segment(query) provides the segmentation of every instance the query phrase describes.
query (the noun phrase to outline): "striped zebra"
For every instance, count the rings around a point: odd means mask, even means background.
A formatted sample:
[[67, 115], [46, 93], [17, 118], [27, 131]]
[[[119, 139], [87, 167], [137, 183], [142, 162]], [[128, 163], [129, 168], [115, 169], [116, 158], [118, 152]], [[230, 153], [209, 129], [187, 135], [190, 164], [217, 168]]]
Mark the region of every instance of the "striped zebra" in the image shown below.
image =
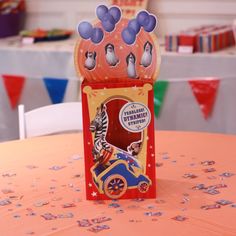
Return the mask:
[[108, 125], [108, 116], [106, 110], [106, 105], [104, 105], [103, 103], [97, 108], [97, 112], [95, 118], [91, 121], [90, 126], [90, 131], [95, 133], [94, 138], [94, 144], [92, 152], [95, 163], [97, 161], [101, 161], [103, 158], [103, 152], [101, 151], [105, 150], [111, 152], [112, 150], [111, 146], [108, 144], [105, 138], [106, 136]]

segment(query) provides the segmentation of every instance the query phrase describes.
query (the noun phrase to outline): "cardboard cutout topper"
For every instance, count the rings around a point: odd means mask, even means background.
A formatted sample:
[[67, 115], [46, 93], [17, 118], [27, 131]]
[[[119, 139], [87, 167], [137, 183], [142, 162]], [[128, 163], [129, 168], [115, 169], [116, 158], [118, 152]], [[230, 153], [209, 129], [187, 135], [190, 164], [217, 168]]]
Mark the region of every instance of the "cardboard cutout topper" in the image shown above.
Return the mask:
[[78, 29], [80, 37], [75, 49], [75, 63], [78, 75], [83, 81], [81, 86], [82, 94], [85, 160], [86, 186], [87, 199], [93, 200], [127, 198], [154, 198], [156, 194], [155, 169], [154, 124], [153, 84], [157, 77], [160, 65], [160, 53], [157, 41], [153, 33], [157, 23], [156, 17], [146, 11], [142, 11], [137, 14], [136, 18], [131, 20], [123, 19], [120, 9], [115, 6], [108, 8], [101, 4], [96, 10], [98, 20], [94, 25], [84, 21], [79, 24]]

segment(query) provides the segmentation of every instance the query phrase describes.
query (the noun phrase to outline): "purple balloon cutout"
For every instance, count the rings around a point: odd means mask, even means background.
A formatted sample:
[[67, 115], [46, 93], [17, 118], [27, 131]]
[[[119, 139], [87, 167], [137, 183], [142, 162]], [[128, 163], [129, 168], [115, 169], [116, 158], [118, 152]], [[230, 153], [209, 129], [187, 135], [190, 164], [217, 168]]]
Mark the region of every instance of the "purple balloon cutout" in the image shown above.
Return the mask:
[[111, 15], [108, 13], [107, 13], [103, 16], [102, 21], [102, 25], [105, 31], [110, 32], [114, 30], [115, 26], [115, 20], [112, 15]]
[[134, 30], [130, 28], [125, 28], [122, 32], [122, 38], [125, 43], [129, 45], [133, 44], [135, 42], [136, 38], [136, 34]]
[[156, 17], [154, 15], [150, 15], [148, 19], [148, 21], [146, 21], [144, 26], [143, 27], [146, 32], [151, 32], [155, 29], [157, 22]]
[[92, 42], [96, 44], [100, 43], [102, 40], [104, 36], [104, 34], [101, 28], [93, 28], [91, 39]]
[[116, 24], [120, 19], [121, 17], [121, 12], [120, 8], [116, 7], [111, 7], [108, 12], [109, 12], [110, 15], [112, 15], [115, 21]]
[[146, 11], [143, 11], [139, 12], [136, 18], [138, 22], [141, 26], [143, 26], [147, 23], [149, 16], [149, 15]]
[[93, 29], [92, 25], [88, 22], [84, 21], [80, 23], [78, 27], [78, 31], [80, 35], [83, 39], [89, 39], [91, 37]]
[[96, 9], [96, 14], [100, 21], [101, 19], [102, 21], [102, 19], [107, 12], [108, 14], [108, 8], [104, 5], [99, 5]]
[[141, 28], [141, 26], [138, 22], [137, 19], [134, 19], [130, 20], [128, 24], [128, 28], [130, 28], [134, 30], [136, 34], [138, 34]]

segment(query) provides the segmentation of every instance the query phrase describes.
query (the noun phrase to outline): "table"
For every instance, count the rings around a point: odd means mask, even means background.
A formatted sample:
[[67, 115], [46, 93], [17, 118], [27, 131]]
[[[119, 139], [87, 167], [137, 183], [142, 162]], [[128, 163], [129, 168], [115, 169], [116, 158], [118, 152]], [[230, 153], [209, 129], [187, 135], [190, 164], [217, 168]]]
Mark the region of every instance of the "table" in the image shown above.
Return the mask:
[[166, 52], [163, 43], [161, 47], [162, 57], [162, 64], [160, 76], [161, 79], [181, 78], [204, 77], [220, 77], [224, 78], [233, 77], [236, 75], [236, 69], [235, 65], [236, 61], [236, 47], [227, 48], [223, 50], [212, 53], [200, 53], [188, 54], [172, 52]]
[[61, 41], [49, 42], [38, 43], [30, 45], [22, 45], [19, 37], [9, 37], [11, 38], [0, 39], [0, 61], [1, 65], [0, 70], [0, 74], [13, 74], [26, 76], [30, 78], [52, 77], [59, 78], [69, 78], [74, 80], [78, 80], [77, 79], [74, 67], [74, 60], [73, 56], [75, 41], [75, 39], [70, 39]]
[[[163, 130], [182, 130], [229, 133], [236, 134], [236, 110], [234, 105], [236, 82], [236, 48], [232, 48], [222, 51], [210, 54], [189, 54], [191, 55], [173, 53], [169, 53], [164, 50], [163, 44], [161, 47], [162, 61], [160, 75], [160, 80], [169, 80], [170, 84], [158, 123], [158, 129]], [[50, 104], [51, 102], [42, 80], [43, 77], [64, 78], [70, 79], [64, 101], [68, 102], [77, 100], [78, 94], [77, 88], [78, 82], [74, 66], [74, 48], [76, 37], [63, 41], [50, 43], [48, 42], [31, 45], [21, 45], [18, 37], [12, 37], [0, 40], [0, 76], [3, 74], [13, 74], [26, 76], [27, 80], [23, 91], [21, 97], [20, 103], [25, 104], [26, 110], [29, 110]], [[206, 121], [203, 117], [198, 106], [186, 81], [188, 79], [197, 76], [210, 76], [223, 77], [213, 113], [211, 118]], [[0, 80], [0, 106], [2, 109], [0, 116], [0, 141], [10, 140], [18, 138], [18, 125], [17, 110], [12, 110], [10, 106], [2, 80]]]
[[[68, 83], [64, 98], [64, 102], [72, 102], [78, 100], [80, 83], [75, 74], [73, 52], [75, 41], [74, 39], [65, 40], [65, 41], [39, 43], [31, 45], [22, 45], [20, 42], [19, 37], [9, 37], [11, 38], [0, 39], [0, 78], [2, 74], [20, 75], [25, 77], [26, 79], [24, 87], [22, 91], [19, 103], [25, 104], [26, 111], [51, 104], [50, 98], [43, 82], [43, 78], [47, 77], [59, 79], [68, 79]], [[2, 79], [0, 79], [0, 103], [1, 110], [0, 119], [0, 141], [12, 140], [18, 138], [18, 116], [17, 109], [12, 109], [10, 105]]]
[[[47, 42], [30, 45], [22, 45], [20, 42], [18, 37], [13, 37], [0, 40], [0, 74], [18, 74], [33, 78], [38, 78], [46, 76], [51, 77], [62, 78], [66, 77], [72, 80], [77, 80], [77, 78], [74, 66], [74, 49], [77, 38], [76, 36], [68, 40], [53, 42]], [[234, 47], [213, 53], [182, 54], [170, 52], [166, 52], [164, 47], [163, 40], [160, 40], [162, 60], [160, 75], [160, 79], [182, 78], [206, 76], [227, 77], [232, 77], [236, 75], [236, 69], [235, 65], [236, 61], [236, 47]]]
[[[88, 235], [171, 235], [232, 236], [236, 235], [235, 219], [236, 215], [236, 189], [235, 184], [236, 172], [235, 155], [236, 136], [183, 132], [156, 132], [157, 168], [157, 199], [143, 200], [144, 199], [112, 201], [86, 201], [83, 159], [82, 133], [68, 134], [34, 138], [23, 141], [13, 141], [0, 144], [0, 221], [1, 235], [5, 236], [22, 235], [55, 235], [59, 236]], [[215, 205], [215, 202], [223, 199], [227, 201], [221, 203], [220, 208], [207, 210], [201, 207], [208, 205]], [[84, 218], [90, 221], [91, 225], [86, 227], [78, 226]], [[97, 224], [91, 220], [100, 218], [104, 217], [105, 222]], [[96, 233], [89, 231], [97, 225], [100, 225], [100, 232]], [[215, 191], [220, 191], [214, 195], [209, 194]], [[204, 186], [198, 184], [204, 184], [205, 189], [200, 189]], [[199, 189], [194, 189], [197, 184]], [[211, 172], [205, 173], [206, 169]]]

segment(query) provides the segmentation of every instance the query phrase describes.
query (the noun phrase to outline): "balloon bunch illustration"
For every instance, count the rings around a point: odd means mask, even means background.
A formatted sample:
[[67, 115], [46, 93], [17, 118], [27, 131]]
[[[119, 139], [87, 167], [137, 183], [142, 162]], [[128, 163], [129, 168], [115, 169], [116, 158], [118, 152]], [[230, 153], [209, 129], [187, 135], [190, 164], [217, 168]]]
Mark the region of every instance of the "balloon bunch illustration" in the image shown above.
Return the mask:
[[[101, 22], [103, 29], [107, 32], [112, 32], [115, 28], [116, 25], [119, 21], [121, 17], [121, 10], [117, 7], [112, 7], [108, 9], [105, 5], [99, 5], [96, 10], [96, 14], [98, 18]], [[80, 23], [78, 27], [78, 31], [81, 37], [86, 40], [91, 39], [92, 42], [96, 44], [100, 43], [103, 39], [104, 37], [104, 33], [102, 29], [102, 28], [97, 27], [93, 27], [92, 24], [86, 21], [84, 21]]]
[[88, 22], [84, 21], [80, 23], [78, 27], [78, 31], [80, 35], [83, 39], [91, 39], [92, 42], [96, 44], [102, 41], [104, 34], [101, 28], [96, 27], [92, 28], [94, 27]]
[[[103, 40], [104, 36], [104, 31], [111, 33], [115, 28], [116, 24], [120, 21], [121, 17], [121, 11], [119, 7], [113, 6], [109, 8], [104, 5], [99, 5], [96, 9], [96, 14], [98, 18], [101, 22], [102, 27], [93, 27], [92, 24], [86, 21], [82, 21], [78, 27], [78, 31], [81, 37], [86, 40], [91, 40], [94, 44], [98, 44]], [[142, 28], [147, 32], [152, 32], [155, 28], [157, 24], [156, 17], [152, 14], [150, 14], [146, 11], [140, 11], [135, 18], [129, 21], [127, 27], [122, 30], [121, 36], [124, 42], [128, 45], [130, 45], [134, 43], [138, 34]]]
[[115, 26], [119, 21], [121, 17], [121, 10], [117, 7], [112, 7], [109, 9], [104, 5], [99, 5], [96, 10], [96, 14], [99, 20], [101, 21], [103, 29], [108, 32], [112, 32], [115, 28]]
[[129, 45], [133, 44], [135, 41], [138, 33], [140, 32], [142, 26], [146, 32], [151, 32], [155, 29], [157, 22], [156, 18], [154, 15], [150, 14], [146, 11], [142, 11], [138, 13], [135, 19], [130, 20], [127, 27], [122, 31], [122, 38], [125, 43]]

